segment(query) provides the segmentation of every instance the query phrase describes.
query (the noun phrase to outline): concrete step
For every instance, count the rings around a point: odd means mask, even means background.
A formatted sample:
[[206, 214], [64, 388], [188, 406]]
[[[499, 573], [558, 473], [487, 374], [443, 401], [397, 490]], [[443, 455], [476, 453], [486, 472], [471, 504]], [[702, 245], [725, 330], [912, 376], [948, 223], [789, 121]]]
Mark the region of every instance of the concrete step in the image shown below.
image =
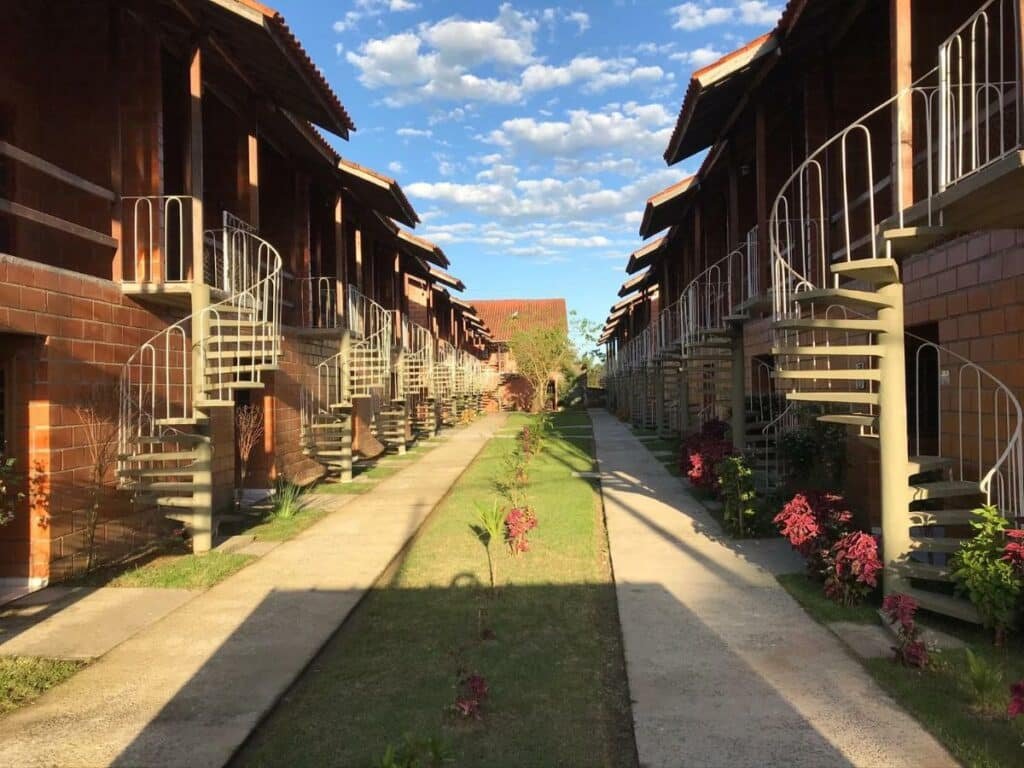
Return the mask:
[[908, 521], [910, 526], [952, 526], [967, 525], [975, 518], [971, 509], [944, 509], [942, 510], [911, 510], [908, 515]]
[[833, 380], [856, 381], [881, 381], [880, 371], [876, 369], [797, 369], [793, 370], [779, 369], [775, 374], [778, 379], [803, 380]]
[[911, 540], [911, 550], [913, 551], [942, 553], [947, 554], [952, 554], [958, 552], [962, 544], [965, 540], [960, 538], [938, 537], [913, 537]]
[[142, 462], [150, 462], [171, 461], [194, 460], [196, 456], [194, 452], [166, 451], [168, 452], [155, 452], [135, 454], [123, 454], [118, 457], [121, 461]]
[[837, 289], [815, 289], [807, 291], [800, 291], [793, 294], [792, 299], [799, 303], [808, 303], [825, 304], [829, 306], [840, 306], [860, 310], [875, 310], [891, 307], [890, 303], [883, 299], [876, 293], [868, 291], [841, 288]]
[[826, 356], [873, 357], [883, 357], [884, 353], [879, 345], [826, 345], [803, 345], [772, 347], [772, 354], [778, 356], [789, 355], [805, 357]]
[[786, 396], [788, 400], [802, 402], [837, 403], [844, 404], [879, 405], [879, 394], [869, 392], [842, 392], [823, 390], [821, 391], [799, 392], [787, 392]]
[[807, 331], [821, 330], [832, 331], [864, 332], [875, 333], [884, 331], [884, 326], [879, 320], [871, 319], [827, 319], [793, 318], [778, 321], [774, 324], [777, 329]]
[[830, 423], [850, 426], [873, 427], [877, 422], [878, 416], [870, 414], [826, 414], [817, 417], [817, 421], [824, 423]]
[[971, 481], [939, 481], [935, 482], [911, 484], [910, 489], [911, 493], [910, 498], [911, 502], [933, 499], [938, 499], [979, 496], [982, 492], [979, 483]]
[[951, 468], [956, 463], [953, 458], [936, 456], [923, 455], [910, 457], [909, 462], [909, 469], [910, 475], [914, 475], [923, 473]]
[[947, 565], [943, 566], [908, 561], [900, 564], [896, 567], [898, 572], [905, 577], [931, 581], [945, 582], [949, 582], [953, 581], [951, 568]]
[[831, 271], [837, 276], [863, 281], [875, 285], [897, 282], [899, 278], [898, 265], [894, 259], [881, 258], [883, 259], [865, 259], [835, 262], [831, 266]]
[[976, 608], [968, 600], [920, 589], [908, 588], [904, 592], [915, 599], [920, 607], [931, 612], [948, 616], [972, 623], [981, 624], [981, 619]]

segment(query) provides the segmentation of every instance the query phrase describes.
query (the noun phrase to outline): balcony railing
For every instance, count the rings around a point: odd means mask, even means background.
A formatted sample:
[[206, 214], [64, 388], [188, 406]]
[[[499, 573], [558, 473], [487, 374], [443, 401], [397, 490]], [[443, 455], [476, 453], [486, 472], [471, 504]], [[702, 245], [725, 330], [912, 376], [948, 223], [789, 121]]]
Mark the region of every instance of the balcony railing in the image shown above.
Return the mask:
[[321, 329], [343, 329], [345, 325], [345, 285], [338, 277], [302, 277], [293, 282], [298, 293], [297, 308], [299, 325], [304, 328]]

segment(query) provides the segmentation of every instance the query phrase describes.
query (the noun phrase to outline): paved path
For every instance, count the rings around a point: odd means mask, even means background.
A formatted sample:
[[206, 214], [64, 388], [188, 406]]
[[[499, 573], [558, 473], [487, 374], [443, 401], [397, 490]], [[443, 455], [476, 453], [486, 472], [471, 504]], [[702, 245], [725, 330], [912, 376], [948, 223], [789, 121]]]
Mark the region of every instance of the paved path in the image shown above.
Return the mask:
[[807, 616], [776, 582], [771, 572], [785, 569], [786, 558], [775, 542], [732, 542], [722, 539], [717, 525], [674, 477], [653, 460], [627, 428], [603, 411], [593, 410], [593, 416], [628, 674], [639, 757], [643, 768], [741, 768], [771, 766], [822, 768], [837, 766], [940, 768], [958, 765], [943, 748], [881, 690], [834, 635]]
[[327, 640], [412, 535], [505, 418], [492, 415], [456, 432], [443, 444], [363, 496], [324, 496], [340, 509], [247, 568], [165, 616], [33, 704], [0, 720], [0, 765], [9, 768], [25, 766], [179, 766], [197, 768], [222, 766]]

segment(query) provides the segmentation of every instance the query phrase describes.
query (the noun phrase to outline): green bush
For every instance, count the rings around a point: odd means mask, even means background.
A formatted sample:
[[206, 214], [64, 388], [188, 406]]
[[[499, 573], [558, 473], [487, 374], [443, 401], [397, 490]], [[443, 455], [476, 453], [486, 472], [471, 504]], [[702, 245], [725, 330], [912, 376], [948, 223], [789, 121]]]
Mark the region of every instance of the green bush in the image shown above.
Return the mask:
[[280, 519], [291, 519], [303, 508], [302, 496], [304, 490], [299, 486], [279, 476], [276, 482], [273, 500], [273, 517]]
[[742, 538], [761, 534], [767, 527], [768, 519], [762, 513], [763, 507], [757, 503], [757, 499], [753, 473], [743, 456], [726, 456], [716, 467], [719, 477], [719, 482], [723, 506], [724, 526], [731, 535]]
[[966, 594], [977, 609], [985, 626], [994, 630], [997, 644], [1002, 644], [1005, 635], [1016, 623], [1021, 591], [1021, 584], [1012, 564], [1004, 558], [1007, 541], [1006, 531], [1010, 524], [994, 505], [985, 505], [973, 511], [974, 520], [970, 523], [976, 534], [963, 543], [953, 560], [953, 574], [959, 592]]

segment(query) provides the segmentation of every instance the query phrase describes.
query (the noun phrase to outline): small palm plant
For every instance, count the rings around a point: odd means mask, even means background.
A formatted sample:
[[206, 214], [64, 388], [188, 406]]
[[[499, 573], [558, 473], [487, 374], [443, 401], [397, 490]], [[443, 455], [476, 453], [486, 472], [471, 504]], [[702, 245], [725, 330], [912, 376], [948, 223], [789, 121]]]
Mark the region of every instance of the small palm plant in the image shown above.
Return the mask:
[[478, 517], [478, 525], [470, 526], [478, 538], [483, 544], [486, 550], [489, 569], [490, 585], [491, 591], [495, 589], [496, 575], [496, 570], [494, 558], [492, 554], [492, 544], [497, 541], [501, 541], [503, 537], [505, 515], [503, 509], [495, 499], [490, 507], [477, 505]]

